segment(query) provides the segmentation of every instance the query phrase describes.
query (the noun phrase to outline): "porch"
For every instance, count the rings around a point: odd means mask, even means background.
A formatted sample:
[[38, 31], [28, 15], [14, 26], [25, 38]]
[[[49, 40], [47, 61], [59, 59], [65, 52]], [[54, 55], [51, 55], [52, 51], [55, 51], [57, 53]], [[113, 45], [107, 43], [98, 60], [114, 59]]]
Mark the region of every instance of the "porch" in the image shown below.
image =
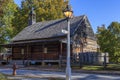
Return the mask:
[[28, 54], [23, 54], [17, 53], [19, 54], [13, 54], [12, 60], [59, 60], [59, 54], [57, 53], [38, 53], [32, 54], [34, 53]]
[[[27, 43], [29, 42], [25, 43], [17, 43], [17, 42], [13, 44], [4, 45], [5, 47], [10, 48], [11, 48], [12, 56], [10, 57], [10, 61], [11, 59], [13, 64], [14, 60], [17, 64], [18, 63], [24, 64], [29, 61], [32, 64], [36, 63], [42, 65], [46, 64], [48, 65], [50, 63], [55, 64], [59, 64], [60, 66], [61, 62], [61, 57], [59, 56], [66, 56], [66, 50], [67, 52], [66, 48], [67, 49], [66, 43], [63, 43], [59, 40], [57, 40], [53, 41], [55, 40], [49, 41], [51, 40], [47, 41], [37, 42], [38, 41]], [[72, 53], [72, 49], [71, 47], [71, 51]], [[19, 62], [16, 61], [21, 61]]]

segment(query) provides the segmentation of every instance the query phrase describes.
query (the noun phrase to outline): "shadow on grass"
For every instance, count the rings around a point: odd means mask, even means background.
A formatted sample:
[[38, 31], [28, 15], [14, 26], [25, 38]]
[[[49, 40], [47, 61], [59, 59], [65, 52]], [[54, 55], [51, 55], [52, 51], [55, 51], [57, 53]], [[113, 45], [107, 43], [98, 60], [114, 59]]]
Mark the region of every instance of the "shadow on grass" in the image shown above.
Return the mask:
[[120, 64], [108, 64], [106, 69], [109, 70], [111, 70], [120, 71]]
[[65, 80], [65, 79], [53, 78], [51, 78], [49, 79], [47, 80]]
[[120, 64], [107, 64], [106, 68], [105, 68], [101, 65], [102, 66], [89, 65], [85, 65], [80, 68], [81, 67], [71, 67], [74, 69], [87, 70], [95, 70], [99, 71], [103, 70], [107, 70], [120, 71]]

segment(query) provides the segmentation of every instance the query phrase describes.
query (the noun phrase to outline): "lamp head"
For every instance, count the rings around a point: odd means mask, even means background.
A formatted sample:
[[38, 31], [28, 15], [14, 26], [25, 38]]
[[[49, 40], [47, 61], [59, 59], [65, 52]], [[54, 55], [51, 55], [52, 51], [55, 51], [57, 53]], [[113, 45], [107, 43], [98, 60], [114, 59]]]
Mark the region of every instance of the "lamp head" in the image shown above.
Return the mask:
[[72, 9], [70, 5], [67, 5], [63, 12], [66, 18], [72, 18], [73, 17], [73, 13]]

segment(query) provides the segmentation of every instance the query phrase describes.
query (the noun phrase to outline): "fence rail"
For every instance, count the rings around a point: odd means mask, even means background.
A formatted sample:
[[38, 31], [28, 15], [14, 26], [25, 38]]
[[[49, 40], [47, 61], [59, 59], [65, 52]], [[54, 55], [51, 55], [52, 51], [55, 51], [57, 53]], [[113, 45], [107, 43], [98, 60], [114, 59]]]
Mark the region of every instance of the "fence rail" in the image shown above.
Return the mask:
[[[79, 55], [75, 55], [71, 56], [71, 65], [104, 65], [105, 63], [109, 63], [109, 56], [103, 53], [102, 55], [102, 53], [88, 52], [86, 53], [79, 53]], [[66, 64], [66, 57], [65, 56], [61, 56], [61, 60], [60, 58], [62, 64]]]

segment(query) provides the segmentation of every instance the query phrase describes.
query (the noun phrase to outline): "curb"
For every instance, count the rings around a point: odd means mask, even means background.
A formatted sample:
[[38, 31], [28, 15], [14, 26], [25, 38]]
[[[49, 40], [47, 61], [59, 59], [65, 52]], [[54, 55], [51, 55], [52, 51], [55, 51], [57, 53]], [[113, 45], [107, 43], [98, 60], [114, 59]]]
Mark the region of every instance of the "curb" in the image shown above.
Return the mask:
[[[102, 74], [107, 75], [120, 75], [120, 71], [94, 71], [80, 70], [74, 70], [73, 68], [72, 72], [75, 73], [80, 73], [93, 74], [101, 74], [104, 75]], [[35, 70], [48, 71], [61, 72], [65, 72], [65, 69], [45, 69], [41, 68], [37, 69], [30, 69], [30, 68], [27, 70]], [[27, 69], [26, 67], [25, 69]]]
[[[72, 72], [75, 73], [80, 73], [93, 74], [100, 74], [104, 75], [102, 74], [107, 75], [120, 75], [120, 71], [104, 71], [106, 70], [100, 71], [94, 71], [80, 70], [76, 70], [72, 69]], [[25, 70], [35, 70], [48, 71], [61, 72], [65, 72], [65, 69], [60, 69], [50, 68], [52, 69], [48, 68], [43, 68], [29, 67], [22, 67], [18, 69]], [[9, 67], [3, 67], [6, 68], [11, 68]]]

